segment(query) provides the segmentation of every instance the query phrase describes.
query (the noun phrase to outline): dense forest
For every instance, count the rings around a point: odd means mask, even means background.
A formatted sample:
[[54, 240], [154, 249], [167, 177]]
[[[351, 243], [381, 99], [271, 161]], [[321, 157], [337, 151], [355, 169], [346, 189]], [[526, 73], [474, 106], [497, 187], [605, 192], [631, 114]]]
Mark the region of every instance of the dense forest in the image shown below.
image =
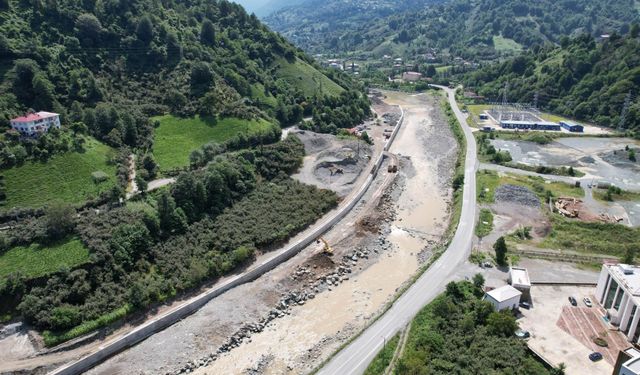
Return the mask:
[[563, 370], [555, 369], [548, 370], [529, 353], [525, 342], [515, 337], [514, 333], [518, 326], [511, 311], [496, 312], [492, 304], [480, 299], [483, 295], [482, 287], [484, 282], [482, 275], [478, 274], [473, 279], [474, 283], [467, 282], [449, 283], [446, 288], [446, 292], [438, 297], [418, 314], [412, 323], [404, 351], [394, 369], [395, 374], [526, 374], [549, 375], [562, 374]]
[[[612, 35], [607, 41], [601, 42], [586, 34], [573, 39], [564, 38], [558, 47], [552, 46], [536, 47], [517, 57], [499, 64], [491, 65], [468, 74], [463, 80], [466, 86], [489, 98], [497, 99], [503, 96], [505, 86], [508, 82], [508, 100], [512, 102], [532, 103], [537, 92], [539, 106], [548, 111], [607, 126], [638, 132], [640, 128], [640, 56], [638, 52], [640, 48], [640, 27], [635, 23], [626, 36]], [[623, 113], [626, 114], [624, 123], [620, 120]], [[628, 111], [623, 110], [628, 99]]]
[[[563, 35], [577, 35], [581, 33], [596, 35], [617, 31], [625, 33], [629, 24], [640, 19], [635, 0], [595, 0], [577, 1], [573, 0], [524, 2], [517, 0], [467, 0], [404, 2], [406, 10], [380, 19], [365, 17], [373, 11], [331, 13], [329, 4], [339, 3], [346, 7], [353, 2], [349, 0], [335, 0], [313, 8], [300, 6], [284, 9], [265, 19], [268, 24], [307, 51], [313, 53], [336, 53], [353, 52], [365, 56], [380, 57], [385, 54], [411, 58], [423, 55], [431, 49], [446, 50], [455, 56], [478, 60], [489, 60], [517, 49], [547, 42], [558, 42]], [[392, 1], [381, 1], [387, 4], [396, 4]], [[298, 14], [305, 10], [304, 17]]]

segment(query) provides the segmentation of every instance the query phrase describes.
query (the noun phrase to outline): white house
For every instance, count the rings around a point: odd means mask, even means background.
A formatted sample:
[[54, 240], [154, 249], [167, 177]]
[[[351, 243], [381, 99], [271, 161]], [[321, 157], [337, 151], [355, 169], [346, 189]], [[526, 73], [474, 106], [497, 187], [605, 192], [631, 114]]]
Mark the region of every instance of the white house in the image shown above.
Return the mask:
[[10, 122], [12, 128], [19, 132], [24, 136], [34, 136], [48, 131], [51, 127], [60, 128], [61, 126], [59, 114], [41, 111], [36, 113], [30, 113], [24, 116], [13, 119]]
[[624, 333], [629, 341], [635, 344], [639, 342], [640, 334], [640, 330], [638, 326], [640, 319], [640, 315], [637, 311], [640, 304], [640, 267], [622, 264], [605, 264], [602, 268], [596, 289], [596, 299], [604, 308], [611, 324], [619, 327], [620, 331]]
[[516, 309], [520, 302], [521, 292], [510, 285], [507, 285], [494, 289], [486, 293], [483, 299], [492, 303], [497, 311]]

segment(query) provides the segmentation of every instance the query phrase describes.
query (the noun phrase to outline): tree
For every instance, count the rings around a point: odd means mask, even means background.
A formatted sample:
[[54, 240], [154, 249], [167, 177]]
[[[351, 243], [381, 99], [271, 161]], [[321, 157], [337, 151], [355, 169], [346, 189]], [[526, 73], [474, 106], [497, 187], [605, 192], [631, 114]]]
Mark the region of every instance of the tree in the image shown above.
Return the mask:
[[636, 153], [634, 149], [630, 149], [628, 153], [628, 159], [633, 162], [636, 162]]
[[489, 315], [487, 319], [487, 328], [489, 333], [496, 336], [503, 337], [509, 337], [513, 336], [518, 327], [517, 323], [514, 317], [509, 310], [500, 312], [494, 312]]
[[474, 286], [478, 289], [482, 290], [484, 286], [485, 280], [484, 276], [482, 274], [478, 273], [476, 273], [473, 277], [472, 279]]
[[47, 207], [44, 219], [44, 224], [46, 233], [49, 240], [53, 241], [60, 240], [72, 232], [75, 226], [75, 209], [70, 205], [59, 202], [55, 202]]
[[214, 46], [215, 42], [215, 28], [213, 24], [209, 19], [205, 19], [201, 26], [200, 39], [203, 44], [210, 46]]
[[157, 175], [158, 170], [158, 166], [152, 154], [146, 154], [143, 158], [142, 163], [143, 168], [147, 171], [147, 175], [149, 179], [154, 179]]
[[429, 64], [427, 67], [426, 72], [426, 76], [431, 78], [435, 76], [437, 72], [434, 65]]
[[139, 21], [136, 30], [136, 35], [138, 39], [146, 45], [148, 45], [153, 39], [153, 24], [149, 16], [145, 14]]
[[496, 261], [499, 266], [505, 266], [507, 265], [506, 256], [508, 249], [504, 237], [501, 237], [497, 239], [497, 240], [494, 244], [494, 248], [496, 256]]
[[570, 166], [568, 170], [569, 177], [570, 176], [575, 176], [575, 172], [572, 166]]
[[98, 42], [103, 29], [100, 21], [92, 14], [84, 13], [79, 15], [77, 19], [75, 24], [77, 31], [77, 35], [80, 40], [86, 42], [83, 44], [87, 44], [91, 45]]
[[39, 73], [40, 69], [38, 65], [34, 60], [28, 59], [20, 59], [15, 61], [13, 72], [13, 80], [12, 84], [13, 92], [16, 95], [17, 99], [28, 106], [31, 106], [35, 97], [35, 93], [33, 89], [33, 84], [36, 74]]

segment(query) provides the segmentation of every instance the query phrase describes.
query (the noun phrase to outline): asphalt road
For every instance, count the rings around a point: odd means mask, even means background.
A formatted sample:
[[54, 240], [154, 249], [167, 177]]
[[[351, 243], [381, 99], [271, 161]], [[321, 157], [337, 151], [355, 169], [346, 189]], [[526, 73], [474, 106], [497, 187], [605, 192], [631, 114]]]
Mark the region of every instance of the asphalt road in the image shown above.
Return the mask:
[[476, 173], [478, 166], [476, 144], [471, 129], [467, 126], [465, 118], [455, 102], [455, 90], [440, 86], [435, 86], [446, 91], [452, 108], [464, 131], [467, 145], [465, 169], [465, 180], [463, 191], [463, 198], [462, 215], [453, 239], [445, 253], [397, 300], [389, 310], [350, 344], [331, 359], [318, 373], [324, 375], [362, 374], [385, 342], [391, 338], [414, 317], [421, 308], [431, 301], [444, 290], [445, 285], [458, 266], [462, 265], [468, 257], [471, 249], [477, 208], [476, 201]]

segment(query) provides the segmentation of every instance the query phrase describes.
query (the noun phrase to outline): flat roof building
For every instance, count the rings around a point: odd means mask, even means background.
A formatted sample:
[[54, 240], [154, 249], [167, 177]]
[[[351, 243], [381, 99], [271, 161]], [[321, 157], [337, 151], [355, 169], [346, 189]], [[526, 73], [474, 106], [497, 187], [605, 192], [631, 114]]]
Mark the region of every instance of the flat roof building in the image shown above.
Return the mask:
[[558, 123], [543, 121], [530, 121], [508, 120], [501, 120], [500, 124], [503, 129], [535, 130], [561, 131], [561, 127]]
[[530, 279], [528, 273], [528, 272], [525, 268], [511, 267], [510, 272], [509, 279], [512, 286], [517, 289], [530, 289], [531, 285]]
[[613, 375], [640, 375], [640, 351], [633, 347], [631, 347], [626, 349], [619, 352], [614, 369]]
[[638, 329], [638, 324], [640, 320], [640, 314], [637, 310], [640, 305], [640, 267], [622, 264], [605, 264], [602, 268], [596, 289], [596, 298], [606, 311], [606, 315], [612, 325], [618, 326], [620, 330], [627, 338], [631, 343], [637, 343], [640, 336], [640, 329]]
[[581, 133], [584, 132], [584, 126], [579, 124], [574, 123], [569, 121], [560, 121], [560, 123], [561, 127], [571, 132], [577, 132]]
[[492, 303], [497, 311], [500, 311], [508, 309], [511, 310], [517, 308], [520, 302], [521, 292], [510, 285], [506, 285], [501, 287], [494, 289], [486, 293], [483, 299]]

